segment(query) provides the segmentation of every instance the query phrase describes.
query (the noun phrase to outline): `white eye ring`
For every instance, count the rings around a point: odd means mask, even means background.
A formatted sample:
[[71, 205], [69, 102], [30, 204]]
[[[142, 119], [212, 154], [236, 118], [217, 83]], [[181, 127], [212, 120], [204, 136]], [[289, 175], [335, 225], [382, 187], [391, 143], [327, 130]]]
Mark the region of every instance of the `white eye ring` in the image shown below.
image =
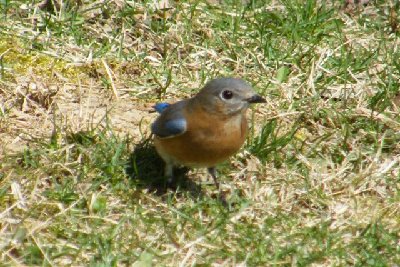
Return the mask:
[[233, 95], [233, 92], [230, 90], [225, 90], [221, 92], [221, 98], [225, 100], [227, 100], [232, 99]]

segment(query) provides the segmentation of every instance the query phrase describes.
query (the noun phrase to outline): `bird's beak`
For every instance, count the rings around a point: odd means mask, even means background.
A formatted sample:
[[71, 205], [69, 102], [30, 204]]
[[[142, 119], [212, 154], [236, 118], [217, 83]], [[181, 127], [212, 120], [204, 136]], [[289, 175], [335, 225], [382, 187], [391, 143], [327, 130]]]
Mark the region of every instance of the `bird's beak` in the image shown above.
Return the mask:
[[267, 101], [264, 98], [259, 95], [256, 94], [251, 97], [246, 99], [247, 102], [250, 103], [264, 103]]

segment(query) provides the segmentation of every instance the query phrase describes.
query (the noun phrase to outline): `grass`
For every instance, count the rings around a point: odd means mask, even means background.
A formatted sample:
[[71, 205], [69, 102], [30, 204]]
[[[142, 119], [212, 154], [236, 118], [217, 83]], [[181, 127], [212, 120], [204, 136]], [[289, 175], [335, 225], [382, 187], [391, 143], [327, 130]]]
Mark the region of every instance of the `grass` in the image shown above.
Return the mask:
[[[6, 266], [79, 266], [275, 266], [396, 266], [400, 264], [400, 168], [398, 156], [400, 151], [398, 18], [398, 1], [371, 1], [366, 5], [345, 5], [340, 2], [283, 0], [279, 1], [171, 1], [166, 9], [153, 1], [72, 1], [0, 1], [0, 262]], [[250, 110], [251, 128], [246, 144], [230, 161], [219, 166], [219, 179], [228, 203], [222, 203], [217, 197], [217, 191], [204, 170], [180, 170], [181, 176], [176, 184], [168, 185], [162, 175], [162, 163], [152, 145], [148, 126], [157, 116], [149, 111], [156, 101], [171, 101], [192, 96], [209, 80], [218, 76], [238, 76], [248, 81], [269, 101]]]

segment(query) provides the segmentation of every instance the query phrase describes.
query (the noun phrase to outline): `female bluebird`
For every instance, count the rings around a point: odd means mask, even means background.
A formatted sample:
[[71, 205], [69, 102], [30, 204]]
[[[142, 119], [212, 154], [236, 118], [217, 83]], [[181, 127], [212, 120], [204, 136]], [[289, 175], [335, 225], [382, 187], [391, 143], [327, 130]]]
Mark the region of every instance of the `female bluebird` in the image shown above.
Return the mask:
[[254, 92], [251, 86], [242, 79], [232, 78], [219, 78], [208, 82], [202, 90], [194, 97], [171, 104], [159, 103], [154, 107], [160, 114], [151, 127], [152, 132], [155, 136], [154, 141], [156, 150], [165, 162], [165, 175], [171, 180], [173, 176], [173, 167], [179, 165], [190, 167], [206, 167], [212, 177], [217, 188], [219, 189], [219, 185], [216, 179], [216, 165], [226, 160], [240, 149], [245, 140], [247, 129], [246, 111], [250, 104], [266, 102], [264, 98]]

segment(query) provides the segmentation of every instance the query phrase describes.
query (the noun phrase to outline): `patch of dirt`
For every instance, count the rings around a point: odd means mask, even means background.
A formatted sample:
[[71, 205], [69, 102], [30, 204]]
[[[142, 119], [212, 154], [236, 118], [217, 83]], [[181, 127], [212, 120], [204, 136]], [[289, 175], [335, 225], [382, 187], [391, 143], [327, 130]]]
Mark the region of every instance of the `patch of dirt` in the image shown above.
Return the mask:
[[118, 134], [124, 135], [129, 134], [135, 142], [139, 140], [149, 132], [149, 125], [156, 116], [152, 111], [151, 105], [131, 96], [127, 93], [121, 94], [117, 99], [108, 91], [99, 86], [95, 86], [57, 85], [48, 86], [39, 82], [30, 82], [26, 80], [18, 83], [12, 90], [8, 90], [9, 94], [0, 94], [0, 104], [5, 114], [0, 120], [0, 159], [6, 154], [11, 154], [23, 151], [34, 141], [49, 142], [54, 127], [75, 132], [94, 128], [96, 125], [108, 123], [111, 128]]

